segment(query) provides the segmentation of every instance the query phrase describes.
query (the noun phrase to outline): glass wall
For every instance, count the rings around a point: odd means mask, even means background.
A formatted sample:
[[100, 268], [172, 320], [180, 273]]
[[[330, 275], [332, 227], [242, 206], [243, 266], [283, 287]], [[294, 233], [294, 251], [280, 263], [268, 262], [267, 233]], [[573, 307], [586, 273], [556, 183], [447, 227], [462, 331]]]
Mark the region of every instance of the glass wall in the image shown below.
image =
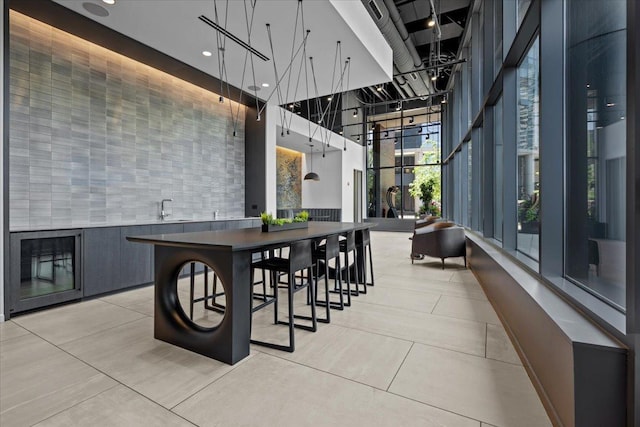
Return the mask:
[[619, 307], [625, 307], [625, 247], [626, 129], [626, 2], [622, 0], [610, 0], [606, 2], [592, 2], [587, 9], [581, 0], [569, 0], [568, 5], [568, 70], [569, 82], [567, 99], [568, 123], [568, 181], [566, 274], [571, 278]]
[[430, 106], [428, 111], [405, 111], [397, 117], [382, 116], [373, 118], [373, 129], [368, 135], [367, 207], [368, 217], [403, 218], [415, 218], [422, 214], [441, 215], [441, 160], [440, 135], [441, 129], [439, 112]]
[[[474, 17], [470, 41], [461, 49], [474, 59], [460, 67], [468, 78], [454, 77], [447, 110], [444, 133], [452, 138], [443, 157], [449, 159], [443, 170], [447, 218], [483, 234], [483, 224], [493, 224], [485, 228], [486, 236], [497, 240], [506, 252], [517, 254], [519, 259], [553, 282], [562, 277], [577, 285], [570, 292], [582, 298], [598, 298], [620, 313], [626, 310], [627, 265], [627, 169], [627, 68], [627, 10], [630, 0], [589, 1], [586, 8], [584, 0], [552, 0], [545, 2], [521, 0], [492, 3], [492, 13], [483, 25], [492, 25], [494, 37], [492, 49], [476, 49], [482, 43], [481, 20]], [[554, 37], [545, 38], [540, 20], [546, 15], [526, 13], [532, 5], [556, 11], [564, 8], [564, 28], [546, 28]], [[471, 105], [480, 98], [480, 116], [493, 110], [481, 127], [491, 126], [485, 132], [464, 120], [465, 96], [471, 88]], [[496, 22], [507, 13], [519, 22], [516, 38], [532, 40], [528, 46], [512, 45], [512, 37], [502, 38], [502, 23]], [[474, 91], [487, 62], [503, 69], [489, 87], [481, 87], [478, 99]], [[547, 113], [555, 107], [552, 115], [540, 117], [541, 89], [550, 88]], [[510, 56], [521, 58], [519, 62], [502, 65], [499, 52], [514, 51]], [[553, 191], [541, 188], [541, 175], [546, 172]], [[481, 191], [492, 187], [493, 200], [486, 201]], [[485, 168], [484, 154], [492, 156], [493, 168]], [[551, 62], [564, 53], [565, 65]], [[550, 163], [542, 164], [541, 152]], [[546, 17], [557, 24], [562, 19]], [[474, 141], [465, 140], [470, 131]], [[541, 76], [556, 78], [545, 82]], [[484, 142], [481, 135], [492, 136]], [[500, 39], [509, 44], [500, 46]]]
[[517, 213], [518, 217], [517, 250], [537, 260], [539, 259], [540, 211], [541, 199], [540, 189], [539, 144], [539, 91], [540, 78], [539, 39], [536, 38], [518, 69], [518, 109], [517, 146]]
[[493, 20], [494, 38], [493, 36], [494, 48], [494, 72], [493, 76], [495, 77], [498, 73], [501, 67], [503, 59], [503, 1], [498, 1], [494, 3], [494, 7], [493, 11], [494, 13]]
[[[636, 149], [640, 147], [637, 114], [640, 61], [637, 55], [640, 27], [632, 25], [640, 7], [640, 0], [480, 0], [477, 9], [493, 12], [485, 16], [485, 33], [476, 11], [461, 50], [474, 58], [457, 68], [466, 72], [467, 79], [451, 78], [448, 105], [442, 129], [449, 140], [443, 153], [443, 199], [447, 207], [444, 217], [466, 227], [471, 240], [484, 239], [507, 269], [516, 264], [541, 284], [535, 295], [544, 310], [548, 302], [538, 290], [552, 290], [590, 320], [628, 346], [630, 355], [640, 355], [637, 333], [640, 328], [640, 285], [636, 266], [629, 265], [638, 257], [638, 204], [640, 185]], [[474, 122], [461, 119], [469, 90]], [[632, 390], [638, 397], [638, 368], [627, 371]], [[518, 283], [504, 283], [501, 289], [508, 292]], [[483, 70], [487, 79], [477, 92]], [[632, 425], [640, 418], [634, 406]], [[483, 33], [485, 37], [486, 49], [479, 49]], [[493, 80], [487, 75], [493, 68]]]
[[494, 238], [500, 241], [503, 239], [503, 155], [503, 141], [502, 124], [503, 118], [502, 97], [500, 97], [494, 108], [494, 174], [493, 178], [494, 188], [494, 210], [493, 214], [494, 230]]
[[[518, 27], [520, 26], [531, 4], [532, 0], [517, 0], [517, 21]], [[504, 0], [507, 1], [513, 1], [511, 0]]]
[[472, 180], [473, 174], [473, 141], [470, 140], [467, 144], [467, 215], [465, 225], [471, 227], [472, 223], [473, 203], [473, 184]]

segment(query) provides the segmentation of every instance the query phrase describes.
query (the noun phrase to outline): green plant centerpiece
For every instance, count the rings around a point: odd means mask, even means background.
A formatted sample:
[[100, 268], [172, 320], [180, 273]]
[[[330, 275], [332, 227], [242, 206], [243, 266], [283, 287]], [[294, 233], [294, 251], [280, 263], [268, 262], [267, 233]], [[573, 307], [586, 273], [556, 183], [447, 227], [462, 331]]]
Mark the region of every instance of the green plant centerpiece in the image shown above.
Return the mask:
[[304, 228], [308, 228], [309, 213], [306, 211], [301, 211], [292, 218], [276, 218], [270, 213], [262, 212], [260, 216], [262, 223], [262, 232], [270, 232], [287, 230]]

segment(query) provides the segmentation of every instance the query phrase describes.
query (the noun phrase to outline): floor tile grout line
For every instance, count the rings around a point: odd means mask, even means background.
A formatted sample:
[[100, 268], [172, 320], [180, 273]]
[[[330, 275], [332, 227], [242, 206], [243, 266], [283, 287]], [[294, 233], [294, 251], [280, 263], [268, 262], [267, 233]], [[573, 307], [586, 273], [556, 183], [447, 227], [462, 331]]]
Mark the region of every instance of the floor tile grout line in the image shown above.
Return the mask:
[[115, 306], [121, 308], [126, 309], [130, 311], [144, 315], [144, 316], [153, 318], [153, 315], [149, 315], [133, 308], [118, 304], [114, 303], [110, 301], [102, 301], [101, 299], [101, 301]]
[[388, 392], [391, 386], [395, 380], [398, 374], [405, 362], [409, 354], [413, 348], [416, 342], [412, 342], [412, 343], [395, 373], [392, 379], [387, 387], [385, 391]]
[[[74, 339], [57, 344], [55, 344], [34, 332], [30, 331], [35, 335], [50, 343], [58, 348], [63, 349], [59, 346], [70, 344], [80, 340], [88, 338], [126, 325], [145, 319], [149, 319], [149, 316], [144, 315], [141, 317], [124, 322], [107, 328], [96, 331], [84, 336], [75, 338]], [[143, 314], [135, 311], [129, 310], [137, 314]]]
[[[400, 288], [396, 286], [387, 286], [381, 285], [380, 288], [387, 290], [395, 290], [409, 292], [414, 293], [420, 295], [427, 294], [438, 295], [442, 295], [441, 291], [429, 289], [418, 289]], [[377, 286], [371, 289], [372, 294], [375, 294]], [[370, 294], [364, 294], [366, 298]]]
[[[443, 293], [442, 291], [425, 289], [423, 290], [416, 290], [415, 288], [403, 287], [402, 284], [397, 285], [393, 286], [386, 286], [382, 283], [379, 287], [389, 289], [396, 289], [403, 290], [412, 291], [420, 293], [424, 292], [435, 293], [445, 296], [451, 297], [468, 299], [476, 301], [480, 301], [487, 302], [488, 300], [485, 295], [482, 297], [477, 297], [465, 295], [459, 295], [449, 294], [445, 292]], [[473, 291], [479, 293], [481, 291]]]
[[442, 299], [442, 295], [441, 293], [438, 299], [434, 305], [430, 313], [430, 314], [434, 314], [435, 309], [441, 300]]
[[488, 327], [486, 323], [485, 326], [485, 358], [489, 358], [487, 357], [488, 345]]
[[[394, 309], [402, 309], [403, 312], [407, 312], [420, 313], [429, 315], [433, 315], [433, 313], [409, 308], [404, 308], [396, 306], [379, 303], [365, 301], [361, 301], [358, 303], [372, 305], [380, 307], [386, 307]], [[459, 319], [462, 320], [468, 320], [466, 319]], [[440, 315], [435, 315], [438, 316], [442, 316]]]
[[[49, 341], [35, 333], [32, 332], [34, 335], [68, 355], [77, 360], [115, 382], [115, 385], [93, 396], [94, 397], [119, 385], [121, 385], [127, 388], [153, 403], [166, 410], [173, 413], [171, 409], [166, 407], [147, 396], [134, 389], [130, 386], [126, 384], [85, 360]], [[186, 419], [184, 420], [192, 424], [197, 425]], [[178, 417], [185, 419], [178, 414], [174, 413]], [[75, 404], [66, 409], [74, 408]], [[128, 322], [121, 325], [124, 325], [133, 322]], [[44, 419], [39, 421], [40, 422], [44, 421]], [[87, 398], [83, 401], [89, 400]]]
[[523, 366], [516, 364], [496, 359], [484, 357], [484, 356], [467, 352], [457, 350], [432, 344], [430, 344], [405, 338], [402, 338], [368, 330], [360, 328], [349, 326], [342, 324], [336, 323], [337, 326], [339, 326], [364, 332], [372, 333], [373, 334], [395, 339], [403, 341], [413, 342], [417, 344], [438, 349], [455, 352], [458, 353], [483, 359], [491, 360], [497, 362], [504, 363], [513, 366]]
[[183, 403], [188, 400], [201, 391], [217, 382], [241, 366], [249, 360], [255, 356], [250, 356], [242, 360], [242, 363], [238, 363], [235, 365], [231, 365], [230, 369], [203, 386], [170, 408], [169, 410], [174, 413], [174, 409]]
[[18, 324], [13, 321], [13, 319], [8, 320], [3, 323], [7, 323], [10, 322], [17, 327], [18, 327], [24, 331], [25, 331], [25, 333], [15, 336], [8, 338], [7, 338], [0, 340], [0, 345], [4, 344], [9, 341], [19, 338], [20, 338], [33, 333], [31, 331]]
[[381, 388], [349, 378], [340, 375], [332, 372], [326, 371], [316, 367], [307, 365], [302, 362], [288, 359], [279, 355], [265, 352], [257, 351], [261, 354], [272, 357], [298, 365], [303, 367], [308, 368], [321, 373], [330, 375], [334, 377], [338, 378], [360, 385], [382, 392], [387, 392], [385, 389]]
[[479, 423], [483, 423], [484, 421], [465, 415], [456, 412], [449, 409], [444, 408], [431, 404], [420, 401], [416, 399], [399, 394], [394, 392], [388, 391], [389, 394], [406, 399], [411, 401], [443, 411], [462, 417]]
[[60, 410], [53, 414], [49, 415], [44, 418], [39, 420], [30, 425], [35, 426], [41, 423], [52, 418], [77, 406], [87, 401], [97, 397], [108, 391], [112, 390], [117, 387], [124, 384], [118, 382], [107, 388], [94, 395], [90, 396], [86, 396], [86, 398], [74, 403], [70, 406]]
[[486, 357], [486, 359], [490, 360], [504, 363], [510, 365], [523, 368], [524, 370], [524, 366], [520, 363], [516, 363], [498, 359], [490, 357]]
[[[101, 369], [97, 367], [85, 360], [57, 345], [34, 332], [30, 331], [33, 335], [56, 348], [60, 351], [68, 355], [74, 359], [89, 367], [97, 372], [114, 381], [116, 384], [113, 386], [89, 398], [97, 396], [108, 390], [110, 390], [119, 385], [129, 388], [126, 384], [108, 374]], [[145, 397], [154, 403], [164, 408], [163, 406], [145, 396]], [[67, 410], [77, 405], [77, 403], [64, 410]], [[37, 422], [41, 422], [50, 417], [48, 417]], [[133, 390], [134, 391], [139, 394], [137, 391]], [[83, 402], [87, 400], [86, 398]]]
[[[488, 322], [485, 320], [476, 320], [449, 315], [433, 313], [436, 307], [435, 305], [431, 312], [416, 310], [407, 308], [403, 308], [396, 306], [382, 304], [369, 302], [365, 301], [361, 301], [361, 303], [371, 305], [382, 307], [386, 307], [391, 309], [400, 310], [404, 312], [418, 313], [436, 317], [441, 318], [453, 319], [467, 322], [471, 322], [483, 325], [489, 323], [493, 325], [501, 325], [494, 323]], [[437, 305], [440, 299], [438, 299]], [[478, 301], [477, 299], [472, 301]], [[441, 297], [445, 295], [441, 295]]]

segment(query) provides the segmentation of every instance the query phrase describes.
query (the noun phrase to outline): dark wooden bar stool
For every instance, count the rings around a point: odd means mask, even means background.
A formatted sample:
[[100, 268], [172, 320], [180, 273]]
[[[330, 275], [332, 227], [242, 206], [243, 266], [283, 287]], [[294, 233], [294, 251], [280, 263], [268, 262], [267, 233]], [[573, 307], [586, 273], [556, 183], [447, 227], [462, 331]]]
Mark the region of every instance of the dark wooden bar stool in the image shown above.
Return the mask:
[[[359, 270], [357, 260], [357, 251], [354, 231], [350, 231], [343, 234], [344, 239], [340, 240], [339, 245], [341, 254], [344, 254], [345, 264], [343, 268], [346, 270], [346, 290], [339, 290], [335, 289], [331, 292], [335, 293], [340, 292], [347, 295], [347, 300], [344, 304], [344, 306], [351, 306], [351, 296], [359, 296], [358, 283]], [[352, 266], [349, 259], [349, 254], [353, 254], [353, 262], [354, 278], [351, 277], [351, 272]], [[351, 290], [351, 284], [353, 279], [355, 279], [355, 289]]]
[[[218, 279], [215, 271], [211, 271], [212, 279], [212, 291], [210, 295], [209, 290], [209, 281], [210, 269], [206, 264], [204, 267], [204, 295], [195, 299], [195, 263], [191, 261], [190, 266], [190, 319], [193, 320], [194, 305], [199, 302], [203, 302], [205, 309], [224, 314], [225, 310], [225, 305], [217, 302], [216, 298], [224, 296], [224, 291], [218, 291]], [[265, 271], [262, 270], [262, 280], [256, 281], [252, 280], [253, 286], [262, 285], [262, 293], [253, 292], [253, 299], [261, 300], [262, 304], [258, 306], [254, 306], [254, 311], [259, 309], [269, 304], [274, 301], [275, 294], [267, 294], [265, 275]], [[252, 255], [252, 262], [260, 261], [265, 259], [265, 252], [257, 252]]]
[[[315, 297], [315, 288], [313, 271], [312, 240], [293, 241], [289, 246], [289, 258], [274, 256], [252, 263], [250, 277], [253, 284], [255, 268], [270, 271], [270, 282], [274, 290], [274, 324], [283, 324], [289, 326], [289, 345], [283, 345], [251, 339], [252, 343], [290, 352], [295, 350], [294, 328], [299, 328], [314, 332], [317, 330], [317, 323]], [[288, 300], [288, 322], [278, 320], [278, 278], [281, 273], [286, 273], [288, 281], [286, 285]], [[310, 296], [311, 316], [294, 315], [294, 294], [303, 289], [308, 289]], [[308, 281], [304, 281], [304, 273], [300, 283], [296, 283], [296, 272], [306, 270]], [[311, 320], [311, 326], [294, 323], [296, 318]], [[267, 304], [261, 304], [261, 308]]]
[[[316, 305], [326, 307], [326, 315], [324, 319], [318, 319], [319, 322], [330, 323], [330, 308], [344, 310], [344, 298], [342, 284], [340, 254], [339, 236], [336, 234], [326, 238], [325, 243], [314, 248], [313, 253], [313, 259], [315, 266], [316, 300]], [[335, 260], [336, 272], [334, 279], [334, 288], [339, 294], [339, 301], [330, 301], [329, 274], [329, 260]], [[320, 265], [322, 261], [324, 269], [325, 295], [325, 300], [318, 300], [318, 292], [320, 272]]]
[[[357, 230], [355, 235], [356, 241], [357, 251], [359, 255], [358, 258], [359, 270], [363, 277], [364, 293], [366, 293], [366, 286], [374, 286], [374, 280], [373, 261], [371, 247], [370, 230], [367, 228], [361, 230]], [[367, 257], [369, 262], [369, 269], [371, 277], [371, 282], [367, 282]], [[368, 250], [368, 256], [366, 255]]]
[[195, 299], [195, 262], [190, 262], [190, 293], [189, 297], [190, 307], [189, 319], [193, 320], [194, 307], [197, 302], [204, 302], [204, 309], [215, 311], [220, 313], [224, 313], [225, 309], [224, 305], [219, 304], [215, 301], [216, 297], [224, 295], [224, 292], [217, 293], [217, 275], [212, 270], [213, 280], [212, 294], [209, 294], [209, 270], [208, 266], [204, 265], [204, 296]]

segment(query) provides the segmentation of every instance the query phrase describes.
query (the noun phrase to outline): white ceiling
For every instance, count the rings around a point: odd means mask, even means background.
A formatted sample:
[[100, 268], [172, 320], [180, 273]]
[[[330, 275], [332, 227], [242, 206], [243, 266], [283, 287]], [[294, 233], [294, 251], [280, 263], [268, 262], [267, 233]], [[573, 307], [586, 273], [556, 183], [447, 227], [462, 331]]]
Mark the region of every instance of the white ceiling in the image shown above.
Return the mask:
[[[313, 152], [317, 154], [322, 152], [323, 142], [319, 139], [320, 137], [319, 133], [312, 138], [312, 142], [309, 142], [308, 135], [304, 135], [293, 130], [289, 130], [288, 134], [285, 128], [283, 137], [282, 132], [282, 127], [278, 124], [277, 129], [276, 145], [282, 147], [303, 153], [309, 153], [312, 151], [311, 144], [313, 144]], [[338, 135], [332, 134], [329, 142], [334, 145], [325, 146], [325, 151], [337, 151], [342, 150], [342, 138], [339, 138]]]
[[[216, 0], [219, 20], [215, 19], [214, 0], [117, 0], [115, 5], [108, 5], [99, 0], [53, 0], [70, 9], [211, 75], [220, 79], [217, 54], [216, 30], [197, 19], [203, 14], [243, 41], [248, 42], [247, 25], [245, 17], [245, 4], [250, 18], [252, 0]], [[337, 40], [341, 42], [343, 65], [347, 57], [351, 58], [348, 90], [390, 81], [392, 77], [392, 51], [369, 16], [360, 0], [306, 0], [301, 3], [304, 9], [305, 25], [310, 31], [307, 43], [307, 56], [313, 57], [319, 96], [333, 93], [332, 82]], [[267, 57], [272, 58], [266, 24], [270, 24], [278, 76], [283, 77], [281, 86], [285, 97], [289, 76], [285, 71], [290, 62], [298, 0], [257, 0], [250, 45]], [[227, 38], [225, 56], [227, 81], [234, 86], [248, 91], [254, 83], [249, 60], [244, 66], [246, 50]], [[304, 66], [296, 96], [294, 94], [302, 57], [302, 49], [292, 68], [289, 97], [280, 101], [275, 93], [268, 102], [275, 105], [317, 96], [310, 68], [308, 68], [309, 94], [304, 81]], [[257, 96], [263, 100], [269, 99], [277, 84], [272, 60], [266, 62], [254, 56], [255, 84], [261, 88]], [[102, 17], [87, 11], [86, 2], [101, 6], [109, 12], [108, 16]], [[299, 23], [296, 35], [296, 50], [303, 38]], [[214, 54], [208, 58], [201, 54], [207, 49]], [[269, 88], [261, 87], [262, 83], [270, 84]], [[243, 83], [243, 69], [247, 69]], [[337, 80], [341, 69], [336, 69]], [[347, 90], [345, 77], [343, 90]]]

